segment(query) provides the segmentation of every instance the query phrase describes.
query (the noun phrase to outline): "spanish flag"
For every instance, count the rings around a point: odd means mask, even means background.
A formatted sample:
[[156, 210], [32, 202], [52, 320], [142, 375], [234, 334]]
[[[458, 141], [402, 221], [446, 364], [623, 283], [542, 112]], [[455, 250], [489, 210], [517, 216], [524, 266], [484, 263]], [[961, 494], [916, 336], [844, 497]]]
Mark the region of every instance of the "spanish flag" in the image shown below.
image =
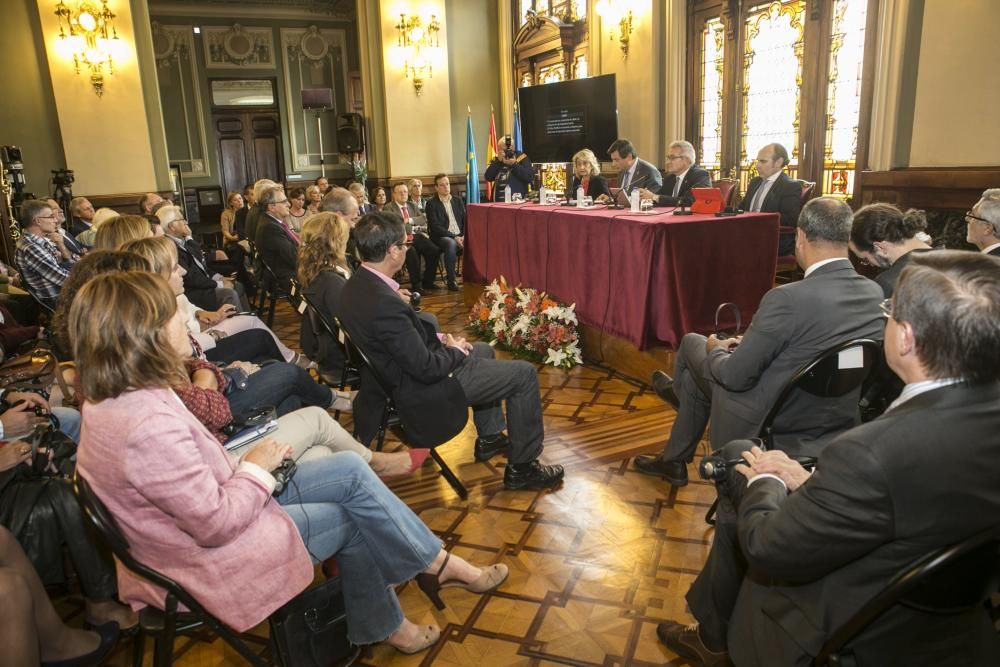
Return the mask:
[[477, 160], [476, 158], [474, 134], [471, 119], [471, 110], [470, 108], [467, 124], [467, 150], [466, 173], [466, 203], [470, 204], [475, 203], [480, 203], [479, 181]]
[[[491, 110], [489, 136], [487, 147], [487, 165], [491, 164], [497, 154], [496, 148], [497, 144], [497, 139], [493, 107], [491, 106]], [[487, 201], [493, 201], [493, 183], [488, 181], [486, 184], [487, 196]]]

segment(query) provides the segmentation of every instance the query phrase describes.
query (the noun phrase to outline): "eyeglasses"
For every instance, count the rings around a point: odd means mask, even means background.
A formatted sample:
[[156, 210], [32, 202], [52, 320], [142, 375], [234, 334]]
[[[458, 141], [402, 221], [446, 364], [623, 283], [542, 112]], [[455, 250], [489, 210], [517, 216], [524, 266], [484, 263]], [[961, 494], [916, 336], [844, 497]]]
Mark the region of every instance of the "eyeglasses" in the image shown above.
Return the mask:
[[669, 161], [682, 159], [685, 157], [681, 155], [668, 155], [667, 158]]
[[394, 247], [402, 248], [401, 249], [406, 247], [406, 243], [405, 241], [401, 241], [393, 244]]
[[884, 317], [888, 319], [892, 317], [893, 309], [893, 302], [891, 298], [887, 298], [880, 302], [879, 307]]
[[57, 219], [58, 217], [57, 215], [53, 214], [52, 215], [42, 216], [36, 216], [36, 219]]
[[986, 219], [975, 215], [974, 216], [970, 210], [965, 213], [965, 221], [974, 220], [988, 224], [993, 224], [992, 221]]
[[274, 204], [279, 204], [288, 203], [289, 200], [286, 198], [285, 200], [281, 200], [273, 202], [271, 203]]

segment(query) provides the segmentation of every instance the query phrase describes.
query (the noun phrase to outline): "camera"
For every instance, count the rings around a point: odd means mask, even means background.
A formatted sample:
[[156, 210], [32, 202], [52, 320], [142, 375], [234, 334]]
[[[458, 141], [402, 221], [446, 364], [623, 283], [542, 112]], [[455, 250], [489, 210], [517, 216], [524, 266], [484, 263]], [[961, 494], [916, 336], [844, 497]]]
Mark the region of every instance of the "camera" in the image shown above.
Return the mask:
[[504, 155], [505, 159], [514, 159], [515, 155], [515, 151], [513, 147], [513, 143], [510, 135], [506, 135], [504, 138], [506, 149]]
[[735, 465], [746, 464], [746, 461], [741, 458], [731, 459], [726, 459], [720, 456], [712, 455], [708, 455], [703, 458], [699, 465], [699, 473], [702, 479], [718, 482], [726, 479], [730, 471]]

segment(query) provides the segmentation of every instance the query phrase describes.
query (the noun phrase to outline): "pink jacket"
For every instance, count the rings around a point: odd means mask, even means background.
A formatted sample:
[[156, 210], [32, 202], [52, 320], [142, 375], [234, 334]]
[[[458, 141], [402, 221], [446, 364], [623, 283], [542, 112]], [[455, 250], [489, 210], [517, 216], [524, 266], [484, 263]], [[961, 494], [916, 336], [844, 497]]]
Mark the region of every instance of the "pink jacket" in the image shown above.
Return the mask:
[[[114, 399], [85, 404], [77, 467], [115, 518], [138, 561], [178, 582], [212, 614], [240, 633], [253, 627], [310, 584], [314, 576], [311, 561], [294, 523], [270, 495], [269, 489], [250, 473], [239, 471], [216, 439], [185, 409], [171, 389], [149, 389], [127, 392]], [[118, 566], [119, 596], [136, 610], [149, 604], [162, 608], [165, 592]]]

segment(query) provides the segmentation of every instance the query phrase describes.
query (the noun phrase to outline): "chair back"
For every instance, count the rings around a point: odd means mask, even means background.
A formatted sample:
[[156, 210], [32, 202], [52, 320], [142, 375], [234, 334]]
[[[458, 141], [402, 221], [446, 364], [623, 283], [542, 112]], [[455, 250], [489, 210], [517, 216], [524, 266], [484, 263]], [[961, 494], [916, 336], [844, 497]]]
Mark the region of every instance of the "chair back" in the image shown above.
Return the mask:
[[[881, 354], [882, 347], [879, 342], [868, 339], [852, 339], [826, 350], [795, 373], [785, 384], [761, 425], [759, 437], [769, 445], [773, 424], [791, 394], [795, 391], [804, 391], [814, 396], [830, 398], [840, 397], [860, 387], [874, 367]], [[843, 355], [859, 347], [863, 363], [859, 366], [853, 362], [842, 368]]]
[[848, 644], [892, 607], [898, 604], [926, 613], [938, 615], [955, 615], [972, 610], [981, 605], [1000, 586], [1000, 528], [993, 527], [948, 547], [936, 550], [919, 559], [900, 573], [830, 636], [814, 660], [813, 665], [840, 664], [840, 655]]
[[815, 188], [816, 184], [815, 182], [800, 180], [799, 183], [801, 187], [801, 200], [803, 204], [810, 199]]
[[391, 397], [392, 395], [391, 386], [379, 373], [359, 346], [354, 343], [346, 328], [345, 329], [339, 319], [335, 317], [334, 323], [338, 331], [342, 333], [345, 349], [345, 354], [346, 362], [353, 365], [358, 368], [367, 368], [386, 399], [387, 410], [394, 410]]
[[728, 179], [724, 178], [712, 182], [712, 187], [719, 189], [724, 207], [735, 207], [735, 196], [737, 192], [738, 181], [734, 179]]

